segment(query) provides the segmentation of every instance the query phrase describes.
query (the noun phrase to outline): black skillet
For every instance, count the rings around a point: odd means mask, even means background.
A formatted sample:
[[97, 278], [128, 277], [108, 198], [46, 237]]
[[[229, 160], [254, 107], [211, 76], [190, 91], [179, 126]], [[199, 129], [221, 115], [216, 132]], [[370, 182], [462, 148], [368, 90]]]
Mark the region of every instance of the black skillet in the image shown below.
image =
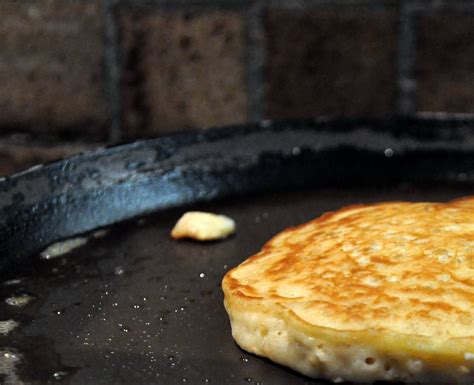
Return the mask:
[[[417, 119], [357, 120], [324, 118], [312, 121], [270, 123], [180, 134], [96, 151], [26, 171], [0, 180], [0, 274], [8, 284], [0, 284], [0, 321], [12, 319], [19, 324], [11, 333], [0, 336], [0, 382], [99, 384], [155, 384], [210, 383], [321, 384], [259, 358], [243, 353], [232, 341], [219, 287], [221, 278], [227, 270], [258, 250], [271, 236], [286, 227], [311, 219], [325, 211], [351, 203], [398, 199], [417, 200], [444, 200], [470, 194], [474, 176], [474, 124], [464, 119]], [[228, 240], [206, 244], [172, 241], [168, 233], [179, 215], [190, 208], [223, 212], [237, 220], [238, 233]], [[101, 239], [90, 235], [88, 243], [64, 256], [50, 260], [39, 259], [38, 253], [52, 242], [115, 224]], [[10, 306], [3, 300], [27, 293], [33, 299], [23, 307]]]

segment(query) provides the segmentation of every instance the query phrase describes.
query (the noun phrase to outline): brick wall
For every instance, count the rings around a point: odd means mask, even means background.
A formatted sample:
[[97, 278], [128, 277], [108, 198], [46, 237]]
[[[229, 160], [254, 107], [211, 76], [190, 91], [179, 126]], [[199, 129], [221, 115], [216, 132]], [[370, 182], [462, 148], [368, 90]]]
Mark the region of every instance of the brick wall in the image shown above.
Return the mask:
[[52, 160], [96, 145], [159, 135], [198, 127], [202, 128], [265, 119], [294, 118], [330, 114], [352, 116], [361, 115], [414, 114], [421, 112], [474, 113], [474, 1], [291, 0], [66, 0], [1, 0], [0, 9], [0, 175], [14, 172], [39, 162]]

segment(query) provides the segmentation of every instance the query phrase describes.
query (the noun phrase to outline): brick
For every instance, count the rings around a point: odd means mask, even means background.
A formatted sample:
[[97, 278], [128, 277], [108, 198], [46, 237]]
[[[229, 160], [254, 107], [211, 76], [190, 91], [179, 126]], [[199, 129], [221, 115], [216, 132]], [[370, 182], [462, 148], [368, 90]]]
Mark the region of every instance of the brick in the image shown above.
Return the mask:
[[99, 6], [90, 2], [54, 0], [39, 0], [31, 2], [20, 2], [9, 0], [2, 0], [0, 4], [0, 35], [1, 39], [0, 60], [0, 127], [21, 127], [39, 133], [54, 131], [60, 133], [101, 136], [106, 120], [107, 108], [103, 92], [102, 78], [103, 52], [103, 29]]
[[418, 53], [416, 63], [416, 71], [418, 82], [418, 109], [422, 111], [465, 112], [474, 112], [474, 15], [443, 14], [445, 15], [433, 14], [420, 17], [418, 48]]
[[395, 70], [394, 63], [396, 44], [396, 14], [391, 11], [337, 10], [315, 8], [311, 10], [281, 10], [275, 9], [267, 11], [265, 17], [265, 26], [268, 48], [267, 53], [268, 103], [266, 108], [268, 117], [273, 118], [306, 117], [328, 114], [355, 115], [388, 113], [393, 110], [395, 90]]
[[18, 172], [29, 168], [35, 165], [55, 161], [93, 148], [93, 145], [75, 144], [62, 144], [56, 145], [34, 144], [23, 142], [18, 142], [2, 139], [0, 142], [0, 177]]
[[123, 28], [122, 53], [124, 78], [125, 124], [128, 138], [167, 133], [188, 128], [217, 126], [245, 122], [247, 113], [247, 103], [243, 60], [244, 56], [244, 45], [243, 20], [238, 13], [231, 11], [209, 11], [205, 13], [185, 13], [179, 11], [142, 9], [125, 9], [120, 14], [120, 21]]

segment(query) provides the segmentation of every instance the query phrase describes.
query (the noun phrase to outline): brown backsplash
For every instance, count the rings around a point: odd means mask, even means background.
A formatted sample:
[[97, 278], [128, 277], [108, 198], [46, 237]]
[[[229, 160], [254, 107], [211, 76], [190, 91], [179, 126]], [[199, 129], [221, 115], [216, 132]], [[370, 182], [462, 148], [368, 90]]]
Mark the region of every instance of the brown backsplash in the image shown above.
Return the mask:
[[46, 132], [81, 134], [88, 137], [104, 138], [107, 119], [107, 102], [104, 92], [103, 59], [104, 45], [103, 32], [104, 26], [99, 5], [91, 2], [51, 1], [44, 0], [23, 2], [4, 0], [0, 4], [0, 112], [0, 127], [21, 128], [40, 134]]
[[321, 9], [302, 12], [301, 10], [269, 10], [265, 16], [265, 27], [268, 50], [267, 79], [268, 79], [267, 106], [266, 110], [269, 118], [282, 118], [331, 114], [350, 115], [390, 113], [393, 109], [395, 92], [395, 81], [396, 21], [396, 12], [386, 10], [369, 12], [360, 10], [346, 11]]
[[245, 56], [244, 43], [244, 19], [242, 13], [234, 11], [188, 12], [151, 9], [147, 7], [142, 9], [121, 10], [119, 19], [122, 33], [121, 52], [123, 73], [124, 111], [124, 132], [127, 139], [143, 135], [157, 135], [191, 127], [206, 127], [245, 122], [247, 117], [247, 104], [244, 65]]
[[[102, 143], [161, 135], [187, 129], [235, 124], [262, 119], [295, 118], [325, 114], [348, 115], [382, 115], [413, 112], [474, 112], [473, 82], [474, 74], [474, 3], [463, 1], [383, 1], [244, 0], [202, 0], [189, 2], [182, 0], [3, 0], [0, 5], [0, 109], [0, 176], [38, 163], [68, 155], [78, 148], [89, 148]], [[12, 139], [19, 131], [28, 136], [28, 141], [19, 145]]]
[[418, 111], [470, 112], [474, 112], [474, 15], [462, 15], [444, 14], [442, 15], [427, 15], [420, 18], [419, 41], [419, 49], [416, 64], [416, 70], [419, 90]]

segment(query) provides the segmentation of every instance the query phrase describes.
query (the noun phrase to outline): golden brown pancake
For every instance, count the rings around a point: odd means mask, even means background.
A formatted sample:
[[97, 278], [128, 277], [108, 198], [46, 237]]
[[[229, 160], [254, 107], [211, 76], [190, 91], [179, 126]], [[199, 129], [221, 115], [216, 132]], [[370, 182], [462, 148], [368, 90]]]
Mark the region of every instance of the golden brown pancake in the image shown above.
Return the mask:
[[474, 198], [467, 198], [446, 203], [418, 203], [396, 202], [352, 206], [328, 213], [305, 224], [283, 231], [268, 242], [261, 251], [227, 273], [223, 281], [226, 309], [229, 315], [234, 339], [244, 349], [290, 367], [306, 375], [336, 381], [372, 382], [379, 380], [391, 380], [430, 384], [472, 384], [474, 380]]

